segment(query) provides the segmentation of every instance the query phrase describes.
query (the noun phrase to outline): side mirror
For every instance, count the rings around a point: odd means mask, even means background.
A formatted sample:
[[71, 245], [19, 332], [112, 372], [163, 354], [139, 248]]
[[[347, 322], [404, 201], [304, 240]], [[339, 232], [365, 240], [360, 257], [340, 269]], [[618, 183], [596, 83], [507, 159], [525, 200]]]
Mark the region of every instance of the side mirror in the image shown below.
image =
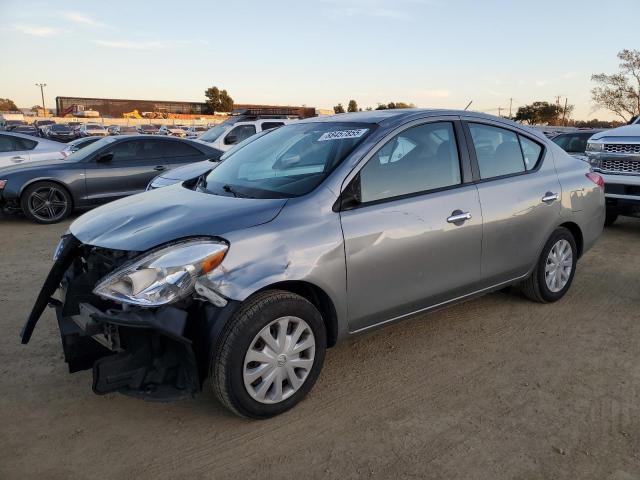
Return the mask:
[[360, 175], [358, 174], [345, 189], [335, 203], [333, 209], [335, 212], [349, 210], [356, 208], [361, 204], [361, 190]]
[[99, 163], [107, 163], [112, 161], [114, 156], [113, 152], [107, 152], [98, 156], [96, 160]]
[[225, 137], [224, 143], [227, 145], [232, 145], [238, 143], [238, 137], [234, 135], [227, 135], [229, 136]]

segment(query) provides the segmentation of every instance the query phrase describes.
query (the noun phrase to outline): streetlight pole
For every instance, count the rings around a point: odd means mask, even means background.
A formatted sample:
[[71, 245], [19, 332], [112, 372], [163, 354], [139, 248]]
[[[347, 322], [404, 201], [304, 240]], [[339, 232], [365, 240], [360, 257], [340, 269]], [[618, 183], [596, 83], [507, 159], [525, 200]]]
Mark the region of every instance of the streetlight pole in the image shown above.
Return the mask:
[[44, 116], [46, 116], [46, 108], [44, 98], [43, 88], [47, 86], [47, 84], [45, 83], [37, 83], [34, 85], [40, 87], [41, 91], [42, 104], [43, 112]]

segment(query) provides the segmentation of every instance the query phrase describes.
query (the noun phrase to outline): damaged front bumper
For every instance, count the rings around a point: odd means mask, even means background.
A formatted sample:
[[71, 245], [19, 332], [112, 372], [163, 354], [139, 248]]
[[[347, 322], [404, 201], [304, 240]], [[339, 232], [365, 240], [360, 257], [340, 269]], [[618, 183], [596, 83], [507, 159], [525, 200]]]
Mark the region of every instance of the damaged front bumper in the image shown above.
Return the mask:
[[131, 307], [99, 298], [91, 292], [98, 280], [138, 252], [109, 251], [81, 244], [74, 236], [68, 234], [63, 240], [54, 264], [44, 284], [21, 334], [22, 343], [28, 343], [37, 322], [47, 305], [55, 308], [66, 362], [71, 373], [88, 369], [93, 369], [93, 391], [99, 395], [115, 391], [149, 400], [167, 401], [193, 396], [200, 390], [208, 372], [213, 349], [223, 325], [237, 307], [235, 302], [223, 302], [225, 306], [216, 306], [205, 298], [198, 300], [191, 298], [176, 305], [156, 308]]

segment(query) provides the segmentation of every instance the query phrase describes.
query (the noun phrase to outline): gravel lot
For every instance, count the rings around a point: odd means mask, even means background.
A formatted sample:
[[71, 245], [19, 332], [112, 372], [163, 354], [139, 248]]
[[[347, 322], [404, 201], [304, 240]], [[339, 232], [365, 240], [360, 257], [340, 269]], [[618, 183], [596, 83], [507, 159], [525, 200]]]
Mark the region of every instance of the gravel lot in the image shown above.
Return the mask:
[[311, 395], [293, 410], [277, 418], [260, 422], [238, 419], [219, 406], [209, 391], [192, 400], [169, 404], [148, 403], [118, 395], [96, 396], [91, 392], [91, 372], [67, 374], [52, 311], [47, 311], [28, 346], [19, 345], [18, 334], [49, 267], [53, 247], [68, 225], [38, 226], [19, 218], [0, 219], [1, 290], [0, 295], [0, 471], [1, 479], [168, 478], [212, 479], [281, 478], [437, 478], [520, 479], [583, 478], [626, 480], [640, 477], [640, 219], [621, 219], [580, 262], [571, 292], [556, 305], [537, 305], [513, 294], [497, 293], [360, 337], [329, 351], [323, 372]]

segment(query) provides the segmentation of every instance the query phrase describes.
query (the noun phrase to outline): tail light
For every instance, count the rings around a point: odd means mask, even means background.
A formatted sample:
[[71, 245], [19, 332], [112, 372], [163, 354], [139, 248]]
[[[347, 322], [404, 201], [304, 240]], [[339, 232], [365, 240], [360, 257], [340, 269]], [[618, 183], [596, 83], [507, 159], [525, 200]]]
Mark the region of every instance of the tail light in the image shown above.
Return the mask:
[[588, 178], [594, 183], [604, 190], [605, 186], [604, 178], [600, 175], [594, 172], [590, 172], [586, 174], [587, 179]]

